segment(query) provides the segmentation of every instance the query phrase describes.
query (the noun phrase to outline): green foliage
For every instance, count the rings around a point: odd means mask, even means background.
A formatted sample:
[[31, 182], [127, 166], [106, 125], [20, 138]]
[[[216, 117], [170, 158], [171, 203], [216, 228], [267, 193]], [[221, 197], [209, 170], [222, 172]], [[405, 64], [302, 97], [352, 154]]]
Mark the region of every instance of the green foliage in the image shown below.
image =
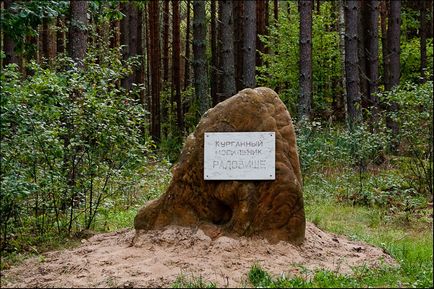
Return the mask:
[[401, 170], [405, 179], [420, 193], [432, 198], [433, 194], [433, 97], [433, 82], [429, 81], [421, 85], [417, 85], [410, 83], [405, 83], [391, 92], [383, 93], [381, 97], [385, 103], [390, 103], [394, 102], [398, 104], [399, 110], [394, 113], [389, 113], [389, 116], [398, 123], [399, 129], [399, 134], [395, 137], [400, 140]]
[[[276, 90], [292, 114], [296, 111], [297, 98], [299, 87], [298, 59], [299, 59], [298, 53], [299, 49], [298, 45], [299, 29], [299, 17], [298, 13], [287, 14], [283, 12], [276, 26], [269, 27], [269, 35], [260, 37], [263, 44], [275, 53], [269, 54], [260, 54], [264, 62], [264, 66], [256, 67], [260, 73], [257, 80], [258, 84], [270, 87]], [[291, 10], [297, 9], [297, 2], [288, 2]]]
[[384, 148], [387, 142], [387, 137], [384, 131], [371, 132], [369, 128], [363, 124], [357, 127], [353, 131], [349, 131], [345, 128], [317, 121], [310, 122], [301, 122], [296, 125], [297, 142], [300, 158], [302, 170], [306, 172], [328, 166], [332, 167], [345, 165], [358, 166], [362, 163], [365, 167], [369, 163], [373, 164], [380, 162], [384, 154]]
[[429, 276], [421, 276], [423, 279], [415, 279], [414, 282], [407, 282], [403, 283], [399, 278], [402, 270], [395, 267], [383, 265], [377, 268], [357, 267], [353, 269], [353, 274], [349, 275], [345, 275], [324, 269], [316, 270], [309, 270], [302, 267], [300, 275], [290, 276], [282, 275], [274, 278], [270, 277], [268, 273], [259, 268], [252, 267], [248, 274], [260, 270], [264, 279], [250, 280], [256, 288], [348, 288], [375, 287], [390, 287], [408, 286], [422, 288], [431, 286]]
[[192, 275], [193, 276], [187, 276], [183, 273], [181, 273], [176, 279], [172, 285], [171, 284], [171, 288], [217, 288], [216, 284], [212, 282], [210, 282], [203, 280], [202, 276], [197, 277]]
[[262, 287], [267, 285], [265, 284], [269, 284], [272, 279], [268, 272], [264, 271], [259, 264], [254, 264], [251, 268], [248, 273], [248, 279], [253, 286], [258, 287]]
[[79, 69], [67, 58], [57, 60], [56, 70], [41, 67], [34, 63], [29, 67], [33, 71], [32, 76], [22, 81], [15, 65], [5, 67], [1, 77], [1, 166], [1, 233], [2, 249], [8, 248], [14, 238], [18, 238], [17, 234], [31, 236], [43, 236], [55, 232], [61, 234], [92, 227], [96, 216], [109, 199], [113, 199], [130, 194], [140, 177], [136, 174], [137, 169], [145, 165], [149, 158], [152, 143], [144, 140], [142, 131], [145, 124], [145, 112], [134, 96], [134, 92], [128, 93], [119, 88], [119, 82], [131, 69], [129, 63], [121, 63], [118, 49], [107, 51], [104, 56], [96, 56], [91, 51], [85, 61], [86, 70]]
[[[260, 54], [265, 64], [257, 69], [260, 73], [257, 80], [259, 85], [264, 85], [272, 88], [276, 90], [288, 108], [291, 114], [295, 115], [299, 92], [299, 17], [298, 13], [290, 13], [288, 16], [287, 12], [282, 10], [277, 25], [269, 27], [269, 36], [260, 36], [264, 44], [273, 52], [268, 54]], [[318, 112], [330, 111], [334, 96], [341, 93], [339, 85], [342, 74], [341, 60], [339, 46], [339, 34], [336, 23], [337, 18], [333, 3], [324, 1], [321, 5], [321, 13], [313, 13], [312, 41], [313, 57], [312, 61], [313, 67], [313, 104]], [[290, 1], [286, 4], [290, 6], [290, 11], [297, 11], [297, 2]]]
[[16, 51], [22, 53], [25, 51], [30, 52], [34, 52], [36, 48], [32, 46], [32, 44], [24, 42], [25, 36], [37, 36], [38, 34], [37, 27], [42, 23], [44, 19], [50, 21], [55, 18], [66, 14], [69, 6], [69, 1], [59, 1], [49, 0], [47, 1], [14, 1], [9, 9], [2, 9], [1, 18], [1, 30], [14, 40], [16, 44]]
[[[404, 83], [412, 82], [415, 83], [419, 83], [421, 79], [420, 64], [420, 53], [414, 53], [420, 50], [420, 38], [413, 38], [406, 41], [402, 41], [400, 48], [401, 48], [400, 56], [401, 82]], [[429, 80], [432, 76], [433, 66], [433, 38], [427, 38], [426, 43], [427, 62], [427, 66], [425, 72], [425, 78]]]

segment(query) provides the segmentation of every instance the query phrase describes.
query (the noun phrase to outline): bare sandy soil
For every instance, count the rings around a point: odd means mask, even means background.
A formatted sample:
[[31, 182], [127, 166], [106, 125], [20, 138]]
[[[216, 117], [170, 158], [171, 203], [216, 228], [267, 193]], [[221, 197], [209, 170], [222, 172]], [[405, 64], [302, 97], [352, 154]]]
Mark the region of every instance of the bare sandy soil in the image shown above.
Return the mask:
[[82, 245], [74, 249], [44, 253], [44, 258], [30, 258], [18, 266], [2, 272], [1, 287], [169, 287], [181, 273], [187, 276], [200, 276], [206, 280], [214, 282], [219, 287], [247, 287], [251, 286], [247, 281], [247, 273], [255, 262], [274, 275], [285, 274], [290, 277], [301, 272], [300, 264], [309, 269], [325, 268], [345, 274], [350, 273], [353, 266], [377, 266], [383, 263], [395, 264], [394, 260], [380, 249], [363, 243], [351, 241], [344, 237], [324, 232], [309, 222], [306, 229], [306, 240], [302, 246], [294, 246], [285, 242], [271, 244], [261, 238], [232, 238], [221, 236], [213, 240], [198, 229], [170, 226], [162, 230], [150, 231], [140, 236], [132, 243], [136, 231], [127, 229], [112, 233], [99, 234], [82, 241]]

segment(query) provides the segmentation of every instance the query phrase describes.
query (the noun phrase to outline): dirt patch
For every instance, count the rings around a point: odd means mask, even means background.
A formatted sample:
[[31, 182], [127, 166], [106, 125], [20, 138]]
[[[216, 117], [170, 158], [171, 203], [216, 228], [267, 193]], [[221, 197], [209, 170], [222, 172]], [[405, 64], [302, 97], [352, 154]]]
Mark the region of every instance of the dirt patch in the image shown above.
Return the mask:
[[344, 237], [324, 232], [309, 222], [306, 228], [306, 239], [302, 246], [295, 246], [283, 241], [272, 245], [262, 238], [230, 238], [223, 235], [213, 240], [204, 234], [202, 230], [175, 226], [169, 226], [161, 230], [149, 231], [136, 239], [133, 246], [132, 241], [135, 235], [135, 230], [127, 229], [112, 233], [98, 234], [83, 242], [82, 246], [69, 250], [48, 252], [44, 254], [44, 258], [30, 258], [20, 265], [2, 272], [2, 287], [167, 287], [171, 285], [179, 274], [200, 276], [206, 280], [215, 282], [219, 287], [248, 287], [247, 273], [255, 262], [272, 274], [297, 274], [300, 265], [310, 269], [324, 268], [342, 273], [350, 273], [353, 266], [366, 265], [372, 267], [383, 263], [396, 264], [394, 260], [380, 249], [363, 243], [351, 241]]

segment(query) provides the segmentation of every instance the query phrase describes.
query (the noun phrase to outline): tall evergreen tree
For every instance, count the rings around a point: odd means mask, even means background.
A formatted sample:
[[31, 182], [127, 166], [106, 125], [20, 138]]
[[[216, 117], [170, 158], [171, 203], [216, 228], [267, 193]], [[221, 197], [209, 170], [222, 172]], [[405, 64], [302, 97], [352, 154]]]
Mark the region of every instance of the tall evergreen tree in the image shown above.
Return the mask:
[[256, 85], [255, 72], [256, 66], [256, 1], [244, 0], [244, 26], [243, 57], [243, 83], [244, 87], [254, 88]]
[[169, 5], [170, 1], [163, 1], [163, 54], [163, 81], [166, 82], [169, 80], [169, 19], [170, 9]]
[[173, 42], [172, 55], [172, 62], [173, 66], [172, 71], [172, 83], [174, 90], [174, 98], [172, 102], [176, 102], [176, 118], [178, 127], [181, 132], [183, 131], [183, 115], [182, 111], [181, 90], [181, 82], [180, 59], [181, 50], [180, 37], [180, 20], [179, 1], [172, 1], [172, 10], [173, 14], [172, 19], [172, 38]]
[[358, 40], [357, 42], [358, 24], [359, 1], [355, 0], [346, 0], [344, 8], [345, 16], [345, 69], [346, 79], [347, 101], [347, 114], [349, 127], [352, 129], [362, 120], [360, 86], [358, 54]]
[[149, 15], [148, 19], [149, 23], [149, 38], [150, 60], [151, 93], [151, 135], [154, 141], [158, 143], [161, 137], [160, 95], [161, 85], [161, 79], [160, 58], [161, 56], [159, 40], [160, 36], [159, 5], [159, 1], [148, 1], [149, 9]]
[[[386, 90], [391, 90], [399, 85], [400, 79], [400, 26], [401, 20], [400, 16], [401, 8], [401, 0], [390, 1], [387, 35], [386, 37], [387, 47], [386, 63], [388, 67], [388, 78], [385, 85]], [[390, 117], [386, 117], [386, 126], [392, 131], [393, 138], [391, 144], [391, 150], [395, 152], [397, 151], [399, 144], [399, 139], [397, 138], [399, 131], [398, 123]], [[388, 110], [392, 113], [396, 113], [398, 110], [398, 105], [396, 102], [392, 102]]]
[[208, 87], [208, 72], [206, 50], [206, 17], [205, 2], [201, 0], [193, 0], [193, 50], [194, 58], [193, 65], [194, 73], [195, 97], [199, 104], [199, 112], [202, 116], [210, 106], [210, 103]]
[[236, 93], [235, 74], [234, 52], [233, 31], [233, 1], [227, 0], [219, 1], [219, 15], [220, 19], [219, 26], [219, 33], [220, 37], [219, 41], [221, 52], [219, 60], [220, 60], [221, 76], [221, 89], [219, 97], [220, 101], [224, 100]]
[[420, 10], [420, 26], [419, 30], [420, 36], [420, 64], [421, 82], [425, 82], [426, 80], [425, 71], [427, 67], [427, 53], [426, 49], [427, 43], [426, 45], [427, 31], [427, 21], [426, 17], [428, 13], [427, 12], [427, 4], [429, 4], [429, 2], [425, 1], [421, 1], [419, 2]]
[[379, 53], [379, 39], [378, 30], [379, 8], [379, 4], [380, 4], [378, 0], [369, 0], [367, 6], [368, 4], [368, 17], [366, 22], [367, 28], [367, 34], [368, 36], [365, 41], [366, 45], [367, 67], [367, 74], [369, 86], [368, 87], [368, 97], [371, 108], [372, 118], [372, 123], [374, 124], [378, 123], [379, 99], [377, 95], [378, 89], [378, 85], [379, 75], [378, 71]]
[[211, 0], [211, 20], [210, 18], [211, 24], [210, 38], [211, 50], [211, 62], [210, 75], [211, 93], [211, 97], [213, 106], [215, 106], [219, 101], [217, 94], [218, 82], [218, 66], [219, 60], [218, 62], [217, 28], [217, 0]]
[[237, 36], [234, 39], [234, 50], [235, 68], [235, 72], [236, 92], [244, 88], [243, 81], [243, 54], [244, 54], [243, 50], [244, 34], [243, 27], [244, 19], [243, 21], [244, 13], [244, 1], [233, 1], [233, 17], [234, 21], [233, 26], [233, 34]]
[[83, 60], [86, 54], [87, 46], [87, 40], [88, 36], [86, 27], [88, 23], [87, 18], [88, 1], [70, 0], [70, 15], [71, 19], [70, 23], [68, 39], [68, 48], [69, 54], [73, 60], [77, 62], [79, 66], [83, 67]]
[[191, 84], [190, 73], [190, 54], [191, 40], [190, 36], [191, 34], [190, 30], [191, 25], [190, 21], [191, 7], [191, 0], [187, 0], [186, 5], [186, 12], [187, 16], [186, 23], [185, 52], [185, 56], [184, 77], [184, 91]]
[[305, 119], [310, 119], [312, 107], [312, 10], [313, 0], [299, 0], [300, 26], [300, 35], [299, 39], [300, 55], [300, 80], [299, 78], [300, 86], [300, 93], [298, 111], [299, 120]]

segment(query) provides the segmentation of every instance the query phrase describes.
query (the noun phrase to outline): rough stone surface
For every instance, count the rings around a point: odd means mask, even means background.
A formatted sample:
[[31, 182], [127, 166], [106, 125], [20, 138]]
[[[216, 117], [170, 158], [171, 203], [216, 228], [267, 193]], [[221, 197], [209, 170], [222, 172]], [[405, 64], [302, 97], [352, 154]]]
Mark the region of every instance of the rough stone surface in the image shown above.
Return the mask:
[[[245, 236], [262, 235], [273, 243], [283, 240], [298, 244], [303, 242], [305, 235], [305, 220], [302, 190], [302, 180], [294, 130], [289, 112], [276, 93], [268, 88], [261, 87], [253, 89], [244, 89], [234, 96], [220, 103], [205, 113], [193, 133], [187, 138], [178, 163], [174, 167], [172, 180], [165, 194], [141, 208], [135, 218], [134, 223], [137, 234], [144, 230], [156, 229], [171, 225], [198, 227], [213, 239], [221, 235], [236, 236]], [[204, 132], [250, 132], [252, 131], [274, 131], [276, 135], [276, 179], [272, 181], [205, 181], [203, 174], [204, 152]]]

